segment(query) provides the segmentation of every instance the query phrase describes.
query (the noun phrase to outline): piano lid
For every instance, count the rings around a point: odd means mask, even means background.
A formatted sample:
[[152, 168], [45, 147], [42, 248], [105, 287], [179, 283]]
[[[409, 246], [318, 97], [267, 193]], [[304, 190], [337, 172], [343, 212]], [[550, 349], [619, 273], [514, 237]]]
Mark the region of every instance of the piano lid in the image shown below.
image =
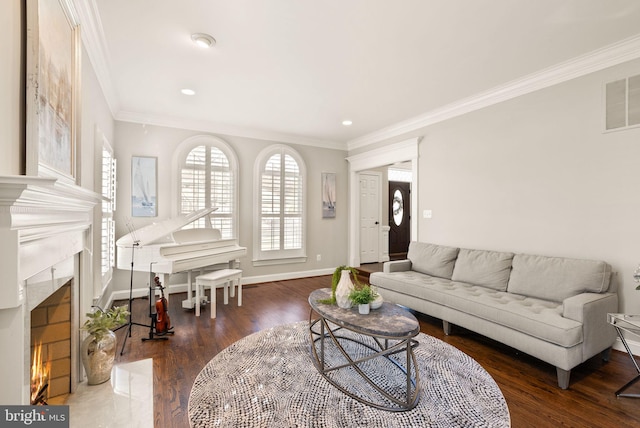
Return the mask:
[[172, 232], [179, 230], [183, 227], [218, 209], [218, 207], [213, 208], [207, 208], [196, 211], [148, 225], [141, 228], [119, 238], [115, 244], [119, 247], [131, 247], [136, 243], [141, 246], [157, 243], [172, 243], [174, 242], [171, 236]]

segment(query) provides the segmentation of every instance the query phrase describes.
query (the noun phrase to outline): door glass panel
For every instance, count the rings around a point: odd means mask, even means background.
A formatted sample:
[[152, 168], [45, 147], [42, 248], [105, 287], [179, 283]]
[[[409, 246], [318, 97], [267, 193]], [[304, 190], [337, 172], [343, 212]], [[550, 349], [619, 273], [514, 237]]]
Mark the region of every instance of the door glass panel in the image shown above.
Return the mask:
[[392, 207], [393, 213], [393, 220], [396, 226], [400, 226], [403, 220], [403, 216], [404, 204], [402, 194], [400, 190], [396, 189], [393, 195]]

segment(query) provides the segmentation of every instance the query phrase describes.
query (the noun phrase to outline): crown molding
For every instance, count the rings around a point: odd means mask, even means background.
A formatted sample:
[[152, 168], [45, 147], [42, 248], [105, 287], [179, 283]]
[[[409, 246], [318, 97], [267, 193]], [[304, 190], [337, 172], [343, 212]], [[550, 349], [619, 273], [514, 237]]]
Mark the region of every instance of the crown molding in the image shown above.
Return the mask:
[[71, 0], [59, 0], [62, 7], [63, 11], [69, 20], [70, 24], [74, 27], [80, 23], [78, 12], [76, 8], [75, 3]]
[[210, 121], [190, 119], [156, 115], [136, 112], [125, 111], [121, 111], [116, 114], [115, 119], [119, 121], [136, 123], [197, 131], [239, 137], [301, 145], [346, 151], [346, 144], [342, 142], [314, 139], [302, 136], [276, 132], [239, 127]]
[[349, 151], [360, 148], [385, 140], [403, 135], [440, 122], [545, 88], [561, 83], [632, 60], [640, 58], [640, 34], [636, 36], [620, 41], [602, 48], [512, 81], [442, 107], [349, 141], [347, 145]]
[[121, 110], [116, 91], [111, 79], [109, 53], [97, 5], [95, 0], [65, 0], [74, 4], [80, 20], [82, 39], [111, 113], [115, 120], [185, 129], [250, 138], [341, 150], [346, 150], [346, 143], [333, 141], [313, 139], [307, 137], [269, 131], [251, 129], [212, 122], [173, 117], [155, 115]]
[[117, 95], [111, 79], [110, 66], [110, 58], [102, 24], [97, 5], [95, 0], [65, 0], [74, 4], [80, 23], [82, 41], [101, 87], [108, 106], [113, 116], [119, 109], [119, 104]]
[[111, 79], [109, 56], [96, 0], [64, 0], [81, 24], [82, 39], [107, 103], [113, 116], [117, 120], [196, 130], [235, 136], [350, 151], [416, 131], [428, 126], [511, 99], [635, 59], [640, 58], [640, 34], [523, 77], [406, 120], [351, 140], [346, 143], [313, 139], [307, 137], [262, 130], [251, 129], [211, 122], [160, 116], [121, 111], [117, 95]]

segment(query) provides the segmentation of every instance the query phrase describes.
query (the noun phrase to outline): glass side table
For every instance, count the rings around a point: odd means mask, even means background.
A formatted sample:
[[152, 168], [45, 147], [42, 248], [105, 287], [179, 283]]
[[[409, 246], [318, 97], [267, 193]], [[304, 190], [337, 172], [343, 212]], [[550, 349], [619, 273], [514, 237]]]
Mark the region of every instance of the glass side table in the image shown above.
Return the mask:
[[627, 332], [640, 337], [640, 315], [631, 315], [615, 313], [608, 313], [608, 322], [615, 327], [619, 337], [623, 344], [630, 358], [633, 363], [637, 373], [635, 377], [622, 387], [615, 393], [617, 397], [629, 397], [640, 398], [640, 394], [625, 394], [622, 392], [640, 380], [640, 369], [625, 339], [623, 332]]

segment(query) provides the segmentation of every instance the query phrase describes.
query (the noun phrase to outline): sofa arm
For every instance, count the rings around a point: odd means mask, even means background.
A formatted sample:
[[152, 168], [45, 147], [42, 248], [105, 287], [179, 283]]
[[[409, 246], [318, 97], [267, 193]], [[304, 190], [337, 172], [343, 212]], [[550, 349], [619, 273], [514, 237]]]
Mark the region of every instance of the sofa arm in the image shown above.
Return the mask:
[[383, 266], [383, 272], [386, 273], [398, 272], [411, 270], [412, 264], [410, 260], [406, 259], [404, 260], [399, 260], [395, 261], [385, 262]]
[[616, 337], [615, 329], [607, 322], [607, 313], [616, 313], [618, 310], [618, 295], [615, 293], [583, 293], [578, 295], [565, 299], [563, 303], [563, 316], [582, 323], [583, 327], [583, 361], [613, 345]]

